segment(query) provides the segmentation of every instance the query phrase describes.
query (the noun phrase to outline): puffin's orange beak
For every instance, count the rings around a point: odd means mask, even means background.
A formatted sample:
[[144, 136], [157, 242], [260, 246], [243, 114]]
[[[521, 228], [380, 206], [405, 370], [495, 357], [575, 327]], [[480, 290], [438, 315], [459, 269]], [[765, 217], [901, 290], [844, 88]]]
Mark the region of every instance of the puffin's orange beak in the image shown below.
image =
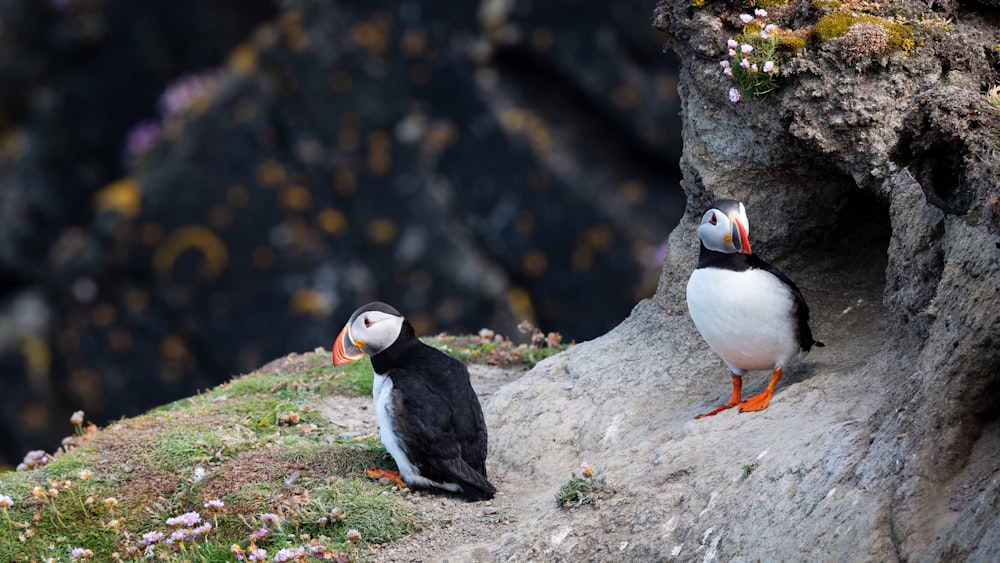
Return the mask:
[[351, 334], [350, 324], [347, 324], [338, 335], [333, 347], [332, 357], [334, 366], [338, 366], [361, 359], [364, 355], [360, 348], [356, 346]]
[[745, 229], [738, 218], [734, 216], [730, 218], [732, 225], [732, 232], [731, 234], [734, 245], [740, 253], [751, 254], [752, 252], [747, 233]]

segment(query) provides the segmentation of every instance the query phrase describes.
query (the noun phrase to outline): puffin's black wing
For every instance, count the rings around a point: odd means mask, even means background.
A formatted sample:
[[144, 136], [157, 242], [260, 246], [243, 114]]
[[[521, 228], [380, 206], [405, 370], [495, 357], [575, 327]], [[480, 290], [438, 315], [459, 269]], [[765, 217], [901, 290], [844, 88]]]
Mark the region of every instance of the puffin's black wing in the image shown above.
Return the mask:
[[776, 268], [754, 254], [744, 255], [750, 267], [764, 270], [776, 276], [789, 288], [793, 298], [793, 315], [797, 321], [797, 336], [802, 349], [808, 351], [814, 346], [822, 347], [826, 345], [814, 339], [808, 323], [810, 314], [809, 310], [803, 295], [795, 283]]
[[406, 352], [415, 355], [402, 364], [409, 367], [396, 367], [388, 373], [393, 383], [392, 399], [397, 433], [403, 441], [408, 457], [426, 478], [443, 483], [457, 483], [466, 497], [477, 500], [493, 498], [496, 488], [486, 479], [487, 431], [481, 406], [469, 380], [468, 370], [464, 364], [422, 343], [417, 343]]

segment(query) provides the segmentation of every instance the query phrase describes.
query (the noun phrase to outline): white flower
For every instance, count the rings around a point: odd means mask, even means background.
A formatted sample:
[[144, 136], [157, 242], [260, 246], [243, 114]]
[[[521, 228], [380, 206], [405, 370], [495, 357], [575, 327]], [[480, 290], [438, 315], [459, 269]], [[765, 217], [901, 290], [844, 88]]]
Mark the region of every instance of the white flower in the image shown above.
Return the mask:
[[740, 48], [741, 51], [744, 55], [749, 54], [753, 51], [753, 47], [751, 45], [747, 44], [742, 44]]
[[727, 45], [729, 49], [736, 49], [738, 46], [738, 42], [734, 40], [736, 39], [731, 38], [727, 41]]
[[767, 14], [766, 10], [762, 9], [755, 9], [754, 12], [755, 16], [762, 18], [766, 18], [768, 14]]
[[747, 24], [753, 21], [754, 17], [748, 14], [741, 14], [740, 17], [741, 21], [745, 24]]
[[764, 63], [763, 67], [763, 71], [767, 73], [769, 73], [775, 70], [775, 66], [774, 62], [769, 60]]

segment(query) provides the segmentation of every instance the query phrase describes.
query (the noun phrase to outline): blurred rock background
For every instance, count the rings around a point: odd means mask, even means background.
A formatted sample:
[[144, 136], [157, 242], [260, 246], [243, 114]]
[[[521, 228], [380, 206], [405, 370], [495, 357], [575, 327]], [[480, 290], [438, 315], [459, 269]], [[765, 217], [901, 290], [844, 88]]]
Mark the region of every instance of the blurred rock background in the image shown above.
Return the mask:
[[638, 300], [654, 292], [668, 234], [685, 210], [679, 185], [680, 127], [675, 64], [662, 53], [663, 39], [649, 25], [655, 1], [481, 0], [477, 2], [411, 1], [143, 0], [2, 0], [0, 4], [0, 398], [0, 466], [16, 464], [28, 449], [53, 450], [70, 431], [69, 414], [81, 409], [97, 424], [195, 393], [288, 352], [327, 346], [349, 314], [363, 302], [383, 298], [407, 313], [419, 332], [495, 330], [514, 337], [523, 319], [577, 341], [594, 338], [623, 319]]

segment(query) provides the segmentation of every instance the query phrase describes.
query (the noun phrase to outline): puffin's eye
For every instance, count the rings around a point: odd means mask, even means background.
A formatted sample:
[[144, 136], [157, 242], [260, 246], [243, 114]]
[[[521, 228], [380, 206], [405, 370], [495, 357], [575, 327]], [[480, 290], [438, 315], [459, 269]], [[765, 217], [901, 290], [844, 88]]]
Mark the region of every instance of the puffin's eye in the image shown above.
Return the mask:
[[363, 320], [363, 323], [366, 328], [371, 326], [372, 323], [369, 317], [365, 316]]
[[717, 219], [715, 213], [712, 213], [712, 214], [709, 219], [709, 224], [714, 225], [718, 224], [717, 223]]

